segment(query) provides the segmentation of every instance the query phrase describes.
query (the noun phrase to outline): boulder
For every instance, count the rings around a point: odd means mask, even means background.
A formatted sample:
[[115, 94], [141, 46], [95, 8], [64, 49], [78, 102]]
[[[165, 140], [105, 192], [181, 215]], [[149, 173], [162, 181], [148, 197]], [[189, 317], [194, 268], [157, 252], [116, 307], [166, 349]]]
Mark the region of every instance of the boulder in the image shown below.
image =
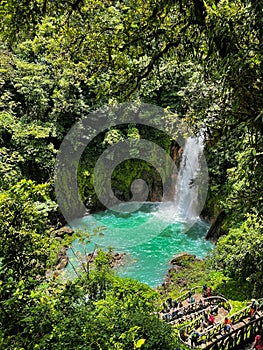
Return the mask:
[[184, 252], [177, 254], [170, 262], [170, 264], [178, 266], [183, 266], [185, 262], [191, 261], [195, 259], [196, 257], [197, 256]]
[[74, 234], [74, 230], [72, 228], [65, 226], [64, 226], [57, 231], [59, 235], [59, 236], [70, 235], [70, 236]]
[[68, 265], [69, 259], [67, 255], [66, 254], [63, 258], [62, 257], [56, 267], [56, 270], [63, 270]]
[[62, 238], [66, 235], [69, 235], [70, 236], [74, 234], [74, 230], [72, 228], [65, 226], [64, 226], [58, 230], [54, 231], [53, 235], [57, 238]]
[[[112, 267], [116, 267], [121, 265], [122, 263], [123, 265], [123, 260], [126, 255], [126, 253], [120, 253], [116, 252], [112, 257], [110, 262], [110, 266]], [[96, 258], [96, 253], [91, 252], [87, 254], [87, 262], [88, 262], [92, 264]]]
[[126, 253], [120, 253], [116, 252], [113, 256], [111, 261], [110, 263], [111, 267], [115, 267], [119, 266], [123, 264], [124, 257], [126, 256]]

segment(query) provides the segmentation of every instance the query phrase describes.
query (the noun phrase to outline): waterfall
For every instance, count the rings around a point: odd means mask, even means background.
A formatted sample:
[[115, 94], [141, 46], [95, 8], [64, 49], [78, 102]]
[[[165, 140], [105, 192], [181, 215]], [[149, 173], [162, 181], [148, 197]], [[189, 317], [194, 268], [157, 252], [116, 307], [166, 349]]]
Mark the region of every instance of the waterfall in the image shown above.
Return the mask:
[[197, 137], [188, 137], [184, 147], [176, 182], [175, 189], [175, 194], [174, 203], [176, 210], [176, 215], [185, 220], [193, 219], [199, 216], [200, 212], [200, 192], [202, 192], [202, 188], [199, 187], [202, 183], [202, 167], [201, 160], [203, 153], [203, 136]]

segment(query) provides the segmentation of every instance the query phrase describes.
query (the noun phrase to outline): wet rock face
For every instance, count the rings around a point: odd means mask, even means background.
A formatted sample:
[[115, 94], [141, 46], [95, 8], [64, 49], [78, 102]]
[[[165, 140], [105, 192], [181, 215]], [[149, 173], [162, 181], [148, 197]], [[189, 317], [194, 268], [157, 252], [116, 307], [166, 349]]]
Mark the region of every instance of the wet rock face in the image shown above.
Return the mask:
[[226, 217], [226, 214], [224, 210], [222, 210], [222, 211], [218, 213], [216, 217], [211, 221], [211, 225], [209, 231], [207, 232], [206, 239], [212, 239], [215, 241], [221, 236], [225, 233], [223, 229], [222, 228], [223, 223]]

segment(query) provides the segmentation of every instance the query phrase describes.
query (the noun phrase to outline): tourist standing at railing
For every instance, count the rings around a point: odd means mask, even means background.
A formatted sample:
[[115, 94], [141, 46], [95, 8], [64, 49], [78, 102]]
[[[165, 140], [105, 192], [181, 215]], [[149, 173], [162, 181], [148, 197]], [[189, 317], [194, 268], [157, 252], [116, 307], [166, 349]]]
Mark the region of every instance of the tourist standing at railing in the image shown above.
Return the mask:
[[208, 325], [208, 318], [204, 317], [206, 316], [204, 315], [201, 321], [200, 325], [200, 329], [203, 331]]
[[229, 333], [231, 328], [233, 328], [233, 326], [231, 320], [229, 318], [225, 317], [224, 322], [224, 329], [225, 333]]
[[171, 309], [172, 307], [172, 299], [170, 296], [167, 300], [168, 308]]
[[203, 315], [206, 322], [208, 323], [208, 318], [209, 316], [207, 312], [205, 310]]
[[215, 323], [215, 315], [214, 317], [213, 313], [211, 313], [208, 318], [209, 325], [214, 325]]
[[172, 319], [174, 319], [177, 315], [177, 310], [173, 310], [171, 314]]
[[255, 316], [255, 314], [257, 310], [257, 303], [255, 299], [251, 299], [250, 312], [250, 316], [252, 320]]
[[191, 346], [194, 347], [192, 346], [197, 346], [198, 344], [198, 340], [200, 336], [200, 333], [198, 332], [194, 329], [191, 335]]
[[191, 298], [193, 294], [192, 291], [189, 291], [188, 294], [188, 302], [190, 303], [191, 302]]
[[191, 303], [189, 304], [194, 304], [195, 303], [195, 299], [192, 295], [189, 302]]
[[162, 312], [165, 313], [167, 312], [167, 306], [165, 302], [164, 301], [162, 305], [163, 307]]
[[207, 297], [207, 286], [205, 283], [203, 286], [202, 295], [203, 297]]
[[263, 350], [263, 344], [262, 339], [260, 335], [256, 335], [254, 343], [252, 349], [261, 350]]

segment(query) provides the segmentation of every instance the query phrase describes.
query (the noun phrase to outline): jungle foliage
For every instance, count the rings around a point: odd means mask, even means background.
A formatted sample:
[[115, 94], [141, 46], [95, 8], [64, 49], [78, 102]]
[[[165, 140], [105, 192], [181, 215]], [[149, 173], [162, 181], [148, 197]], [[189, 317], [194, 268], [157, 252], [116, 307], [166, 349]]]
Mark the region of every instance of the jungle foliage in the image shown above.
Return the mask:
[[[71, 283], [62, 283], [56, 280], [46, 280], [44, 272], [55, 264], [60, 243], [51, 234], [63, 221], [55, 202], [53, 183], [55, 157], [62, 140], [72, 125], [103, 105], [129, 101], [142, 101], [162, 106], [185, 120], [196, 133], [202, 131], [205, 135], [210, 184], [207, 206], [212, 217], [223, 210], [227, 213], [223, 228], [226, 234], [220, 238], [211, 259], [214, 268], [221, 270], [228, 279], [234, 278], [254, 286], [254, 296], [262, 295], [263, 284], [262, 223], [263, 122], [262, 65], [263, 16], [261, 2], [257, 0], [180, 0], [176, 2], [169, 0], [150, 1], [132, 0], [61, 0], [2, 0], [0, 6], [0, 149], [1, 154], [0, 199], [0, 300], [0, 348], [17, 349], [73, 349], [128, 349], [141, 347], [145, 349], [172, 349], [174, 345], [170, 329], [153, 316], [155, 295], [150, 289], [136, 282], [118, 279], [109, 272], [102, 274], [98, 266], [89, 277], [82, 276]], [[124, 137], [152, 139], [169, 153], [172, 145], [171, 140], [152, 129], [145, 129], [137, 125], [130, 125], [124, 128], [111, 129], [98, 137], [82, 157], [78, 177], [83, 199], [97, 201], [94, 195], [92, 167], [102, 149]], [[160, 180], [149, 164], [128, 161], [117, 168], [112, 181], [125, 200], [129, 198], [129, 186], [135, 176], [143, 177], [151, 187], [159, 188]], [[100, 290], [103, 283], [106, 289], [92, 298], [92, 288]], [[108, 263], [101, 258], [106, 269]]]

